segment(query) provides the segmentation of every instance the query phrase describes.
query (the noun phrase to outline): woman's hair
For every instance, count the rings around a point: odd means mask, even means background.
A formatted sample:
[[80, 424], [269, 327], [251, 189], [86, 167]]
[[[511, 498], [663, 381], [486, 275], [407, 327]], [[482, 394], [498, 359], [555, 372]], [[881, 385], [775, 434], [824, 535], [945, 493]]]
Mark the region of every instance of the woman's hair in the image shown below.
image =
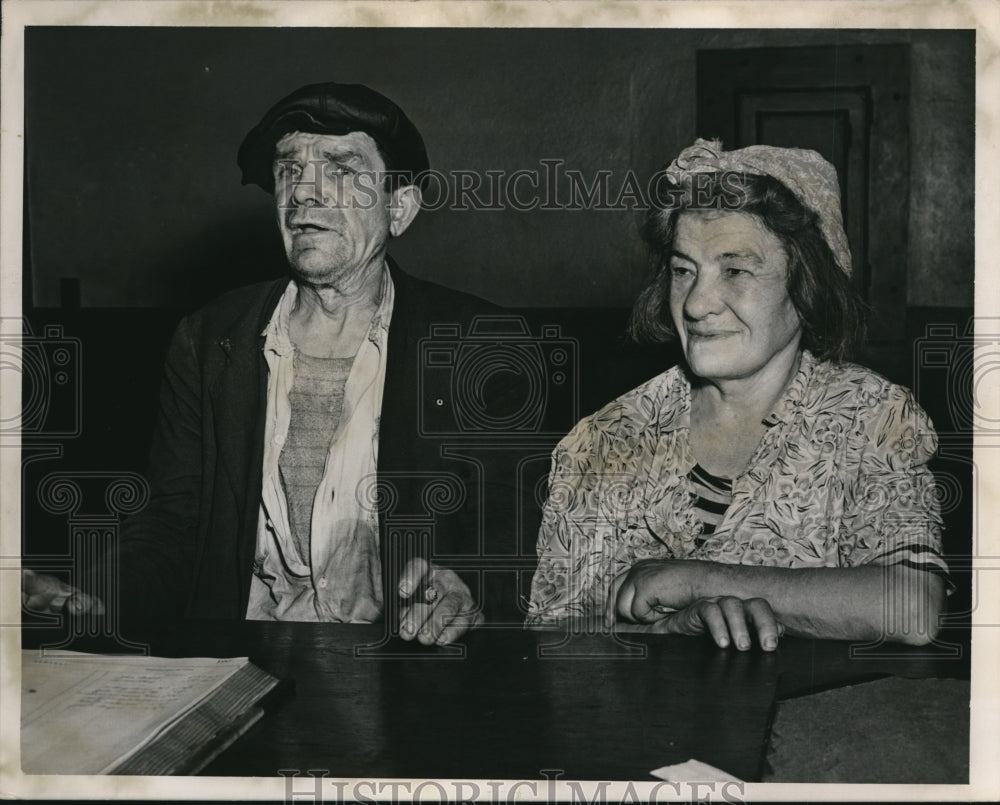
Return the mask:
[[842, 361], [849, 358], [864, 340], [866, 307], [849, 277], [839, 266], [817, 223], [817, 215], [805, 207], [785, 185], [772, 177], [735, 172], [687, 174], [682, 185], [667, 184], [665, 173], [661, 175], [641, 233], [653, 255], [654, 277], [635, 301], [627, 331], [636, 342], [662, 343], [675, 336], [669, 308], [671, 278], [669, 267], [678, 218], [681, 212], [703, 210], [742, 212], [756, 217], [781, 241], [788, 259], [787, 290], [802, 324], [802, 346], [821, 359]]

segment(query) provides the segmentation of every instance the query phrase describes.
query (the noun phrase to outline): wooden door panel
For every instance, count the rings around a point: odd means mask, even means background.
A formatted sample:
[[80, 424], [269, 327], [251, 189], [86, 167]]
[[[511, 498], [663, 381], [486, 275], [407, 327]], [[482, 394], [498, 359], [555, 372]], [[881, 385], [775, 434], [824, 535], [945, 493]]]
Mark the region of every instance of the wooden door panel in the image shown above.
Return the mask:
[[842, 209], [854, 263], [854, 281], [873, 311], [869, 326], [869, 347], [883, 354], [902, 351], [905, 334], [906, 256], [908, 210], [908, 123], [909, 53], [907, 45], [882, 46], [762, 48], [702, 51], [698, 55], [698, 137], [719, 137], [728, 149], [756, 144], [808, 148], [819, 152], [837, 168], [842, 192]]

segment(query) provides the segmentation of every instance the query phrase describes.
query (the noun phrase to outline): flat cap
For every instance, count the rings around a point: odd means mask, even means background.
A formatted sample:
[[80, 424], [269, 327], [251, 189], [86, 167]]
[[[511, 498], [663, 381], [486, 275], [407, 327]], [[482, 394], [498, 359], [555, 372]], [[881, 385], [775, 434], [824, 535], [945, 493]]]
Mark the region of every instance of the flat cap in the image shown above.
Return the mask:
[[363, 85], [328, 82], [304, 86], [279, 101], [245, 137], [239, 149], [237, 162], [242, 172], [242, 184], [256, 184], [269, 192], [274, 193], [273, 166], [275, 146], [284, 135], [296, 131], [319, 134], [342, 135], [355, 131], [367, 133], [375, 141], [386, 160], [389, 171], [402, 172], [411, 183], [414, 177], [429, 169], [429, 163], [423, 141], [417, 129], [396, 104], [381, 94]]

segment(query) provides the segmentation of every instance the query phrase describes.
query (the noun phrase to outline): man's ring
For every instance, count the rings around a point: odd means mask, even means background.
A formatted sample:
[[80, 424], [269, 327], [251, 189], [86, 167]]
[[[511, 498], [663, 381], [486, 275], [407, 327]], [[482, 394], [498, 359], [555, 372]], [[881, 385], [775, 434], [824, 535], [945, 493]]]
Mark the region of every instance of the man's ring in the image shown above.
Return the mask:
[[431, 586], [427, 586], [425, 590], [424, 595], [425, 601], [429, 604], [434, 603], [437, 599], [439, 594], [435, 587]]

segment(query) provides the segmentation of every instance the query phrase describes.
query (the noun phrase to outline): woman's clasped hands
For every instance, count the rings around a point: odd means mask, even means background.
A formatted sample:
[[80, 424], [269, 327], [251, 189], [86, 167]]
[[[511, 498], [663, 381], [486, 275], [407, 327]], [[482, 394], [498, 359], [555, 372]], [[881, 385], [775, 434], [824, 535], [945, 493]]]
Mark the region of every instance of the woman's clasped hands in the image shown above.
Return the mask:
[[648, 560], [637, 563], [617, 577], [611, 587], [605, 611], [605, 625], [620, 630], [689, 635], [708, 634], [721, 649], [733, 646], [741, 651], [749, 650], [755, 640], [766, 651], [774, 651], [785, 630], [766, 599], [760, 597], [742, 598], [731, 595], [705, 595], [702, 588], [710, 570], [710, 563], [688, 560]]

